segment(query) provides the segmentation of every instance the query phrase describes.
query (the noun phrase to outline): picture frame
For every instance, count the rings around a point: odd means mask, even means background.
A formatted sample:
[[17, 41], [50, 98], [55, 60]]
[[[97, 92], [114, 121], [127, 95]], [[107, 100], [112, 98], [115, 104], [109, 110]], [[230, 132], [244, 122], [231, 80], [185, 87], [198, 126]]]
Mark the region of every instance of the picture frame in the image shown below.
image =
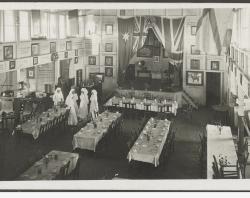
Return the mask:
[[78, 57], [75, 57], [74, 60], [74, 64], [77, 64], [78, 62]]
[[190, 86], [202, 86], [204, 82], [203, 83], [204, 79], [204, 72], [198, 71], [186, 71], [186, 84]]
[[31, 46], [31, 56], [38, 56], [40, 51], [39, 43], [32, 43]]
[[66, 41], [66, 51], [68, 51], [72, 50], [72, 41]]
[[105, 46], [105, 52], [112, 52], [113, 50], [113, 43], [106, 43]]
[[65, 52], [64, 54], [64, 58], [68, 58], [68, 52]]
[[190, 62], [190, 69], [199, 70], [200, 68], [200, 60], [198, 59], [191, 59]]
[[27, 78], [30, 79], [34, 79], [35, 77], [35, 68], [33, 67], [29, 68], [27, 68]]
[[113, 77], [113, 68], [111, 67], [105, 67], [105, 77]]
[[154, 62], [159, 62], [160, 58], [159, 56], [154, 56], [153, 58]]
[[56, 51], [56, 42], [50, 42], [50, 53], [55, 53]]
[[200, 54], [199, 50], [198, 50], [196, 45], [191, 45], [191, 54], [198, 55]]
[[78, 49], [76, 49], [75, 52], [75, 56], [78, 56]]
[[3, 47], [4, 53], [4, 60], [14, 59], [13, 58], [13, 45], [7, 45], [9, 46], [5, 46]]
[[105, 56], [105, 66], [113, 66], [113, 56]]
[[191, 26], [191, 35], [195, 36], [196, 35], [197, 27], [198, 26]]
[[219, 61], [211, 61], [211, 70], [219, 70]]
[[137, 51], [137, 57], [139, 57], [152, 58], [153, 56], [153, 46], [147, 45], [144, 46]]
[[10, 61], [9, 62], [9, 70], [11, 70], [15, 69], [16, 65], [14, 60]]
[[37, 65], [38, 63], [38, 57], [33, 57], [33, 65]]
[[96, 65], [96, 56], [89, 56], [88, 59], [88, 65]]
[[106, 24], [105, 27], [105, 31], [106, 35], [112, 35], [113, 33], [113, 24]]

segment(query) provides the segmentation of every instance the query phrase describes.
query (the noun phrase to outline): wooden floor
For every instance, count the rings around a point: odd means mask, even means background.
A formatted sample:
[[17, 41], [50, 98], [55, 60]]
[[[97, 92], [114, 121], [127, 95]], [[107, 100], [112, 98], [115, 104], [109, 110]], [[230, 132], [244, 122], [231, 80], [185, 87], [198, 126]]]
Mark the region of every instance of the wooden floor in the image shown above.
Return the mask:
[[[199, 155], [199, 133], [203, 130], [205, 130], [206, 123], [213, 119], [213, 111], [207, 108], [203, 108], [193, 113], [192, 119], [188, 119], [183, 115], [178, 115], [174, 120], [173, 127], [177, 129], [176, 136], [175, 152], [174, 152], [166, 165], [155, 168], [150, 165], [137, 163], [133, 166], [130, 166], [126, 157], [129, 149], [132, 145], [129, 145], [132, 140], [128, 129], [132, 127], [138, 127], [138, 125], [142, 124], [140, 115], [135, 118], [128, 115], [125, 120], [125, 126], [122, 131], [122, 135], [113, 140], [108, 146], [103, 147], [101, 142], [96, 153], [85, 151], [81, 151], [81, 163], [79, 179], [85, 180], [100, 179], [112, 179], [116, 176], [117, 177], [128, 179], [196, 179], [201, 178], [200, 172]], [[2, 149], [0, 156], [1, 161], [0, 165], [1, 175], [1, 180], [14, 180], [31, 165], [51, 150], [58, 150], [72, 152], [72, 136], [79, 130], [76, 128], [71, 128], [64, 132], [57, 131], [57, 135], [50, 134], [42, 138], [35, 142], [31, 138], [27, 137], [22, 138], [21, 141], [12, 136], [10, 132], [0, 132], [0, 141]], [[85, 123], [81, 123], [80, 128]]]

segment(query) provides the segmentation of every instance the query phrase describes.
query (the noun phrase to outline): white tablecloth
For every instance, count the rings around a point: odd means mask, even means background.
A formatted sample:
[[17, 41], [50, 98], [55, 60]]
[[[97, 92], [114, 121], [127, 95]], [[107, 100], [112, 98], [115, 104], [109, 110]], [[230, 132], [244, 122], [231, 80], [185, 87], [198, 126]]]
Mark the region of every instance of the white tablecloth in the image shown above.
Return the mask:
[[[38, 161], [27, 170], [19, 177], [18, 176], [17, 180], [52, 180], [56, 179], [56, 176], [58, 176], [61, 167], [70, 161], [70, 165], [69, 167], [68, 174], [72, 173], [72, 172], [76, 167], [77, 162], [79, 158], [79, 154], [66, 152], [59, 151], [53, 150], [46, 155], [51, 156], [51, 157], [46, 167], [46, 163], [44, 162], [44, 158]], [[37, 169], [41, 169], [41, 173], [39, 174]], [[53, 159], [56, 154], [58, 157], [57, 159]]]
[[[100, 114], [96, 120], [97, 128], [94, 128], [94, 125], [91, 123], [89, 123], [84, 127], [77, 133], [74, 135], [72, 144], [74, 149], [78, 148], [82, 149], [91, 150], [95, 152], [96, 148], [96, 147], [99, 142], [108, 131], [110, 125], [115, 121], [121, 116], [121, 114], [117, 112], [118, 113], [113, 113], [105, 111], [104, 113]], [[102, 118], [102, 122], [101, 120]]]
[[209, 125], [209, 123], [206, 127], [207, 133], [207, 178], [212, 180], [213, 176], [212, 164], [213, 160], [213, 155], [215, 156], [219, 164], [219, 161], [220, 157], [227, 158], [227, 161], [232, 165], [236, 165], [237, 161], [237, 156], [232, 136], [231, 129], [231, 128], [227, 126], [223, 126], [220, 134], [218, 127], [214, 125]]
[[[127, 157], [129, 161], [133, 160], [143, 162], [154, 164], [155, 167], [159, 166], [160, 162], [159, 160], [165, 143], [170, 129], [171, 122], [167, 120], [156, 120], [152, 118], [151, 118], [145, 126], [143, 130], [133, 146], [129, 152]], [[148, 141], [147, 134], [151, 137]], [[153, 126], [156, 124], [156, 127]]]

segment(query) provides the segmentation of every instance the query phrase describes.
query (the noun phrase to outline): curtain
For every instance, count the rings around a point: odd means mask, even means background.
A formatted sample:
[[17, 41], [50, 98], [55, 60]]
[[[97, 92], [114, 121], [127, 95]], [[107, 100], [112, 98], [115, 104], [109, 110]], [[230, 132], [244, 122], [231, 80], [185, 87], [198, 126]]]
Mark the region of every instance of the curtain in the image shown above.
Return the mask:
[[119, 42], [118, 51], [119, 58], [118, 77], [118, 84], [121, 85], [121, 84], [124, 80], [125, 73], [127, 68], [128, 67], [130, 58], [133, 56], [133, 43], [134, 23], [134, 18], [124, 19], [118, 18], [118, 38]]

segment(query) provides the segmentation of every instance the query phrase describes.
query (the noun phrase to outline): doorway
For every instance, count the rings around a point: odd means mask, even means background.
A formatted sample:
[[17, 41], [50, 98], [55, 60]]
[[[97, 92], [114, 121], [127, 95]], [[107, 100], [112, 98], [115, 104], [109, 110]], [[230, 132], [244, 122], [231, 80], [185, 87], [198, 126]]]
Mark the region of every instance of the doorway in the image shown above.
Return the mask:
[[70, 59], [66, 59], [64, 60], [60, 60], [60, 76], [63, 78], [61, 79], [68, 80], [69, 78], [69, 71], [70, 63]]
[[220, 104], [220, 100], [221, 82], [221, 77], [220, 73], [212, 72], [207, 72], [206, 75], [206, 102], [207, 106], [215, 105]]

